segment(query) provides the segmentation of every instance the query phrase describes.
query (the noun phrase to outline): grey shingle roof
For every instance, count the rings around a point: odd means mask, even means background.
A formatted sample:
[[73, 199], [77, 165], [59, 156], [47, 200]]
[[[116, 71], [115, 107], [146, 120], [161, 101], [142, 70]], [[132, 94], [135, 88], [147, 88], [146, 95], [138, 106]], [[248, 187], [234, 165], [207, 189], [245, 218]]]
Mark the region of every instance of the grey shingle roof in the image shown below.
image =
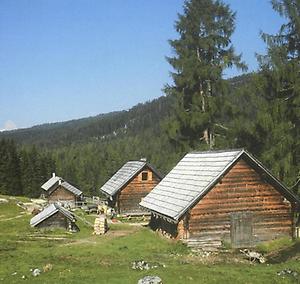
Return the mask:
[[57, 183], [60, 181], [58, 180], [62, 180], [62, 178], [57, 176], [53, 176], [55, 177], [52, 177], [46, 182], [41, 186], [41, 188], [47, 191], [51, 188]]
[[[170, 218], [176, 221], [185, 213], [187, 209], [198, 201], [208, 191], [241, 156], [244, 155], [254, 163], [262, 170], [269, 175], [270, 179], [278, 186], [284, 190], [287, 194], [291, 194], [278, 180], [271, 175], [269, 171], [262, 166], [259, 162], [244, 150], [225, 151], [218, 151], [196, 152], [188, 153], [166, 176], [141, 202], [140, 205], [152, 211]], [[292, 199], [295, 196], [290, 195]]]
[[147, 166], [160, 177], [162, 176], [148, 163], [144, 161], [130, 161], [126, 163], [100, 188], [100, 191], [107, 195], [112, 196], [115, 194], [128, 182], [146, 166]]
[[112, 196], [116, 193], [133, 177], [134, 177], [136, 173], [140, 171], [146, 164], [146, 162], [142, 161], [130, 161], [126, 163], [101, 187], [100, 191], [101, 191], [108, 195]]
[[72, 213], [55, 203], [53, 203], [45, 208], [45, 209], [38, 214], [33, 217], [30, 221], [30, 225], [33, 227], [39, 224], [59, 211], [69, 219], [72, 221], [75, 221], [75, 219]]
[[55, 190], [59, 185], [59, 181], [61, 181], [61, 185], [66, 189], [77, 196], [81, 195], [83, 193], [79, 189], [65, 181], [60, 177], [56, 176], [52, 177], [40, 187], [43, 189], [49, 192], [49, 194]]
[[63, 181], [61, 185], [64, 187], [64, 188], [73, 193], [77, 196], [81, 195], [82, 193], [83, 192], [79, 190], [79, 189], [65, 181], [64, 182]]

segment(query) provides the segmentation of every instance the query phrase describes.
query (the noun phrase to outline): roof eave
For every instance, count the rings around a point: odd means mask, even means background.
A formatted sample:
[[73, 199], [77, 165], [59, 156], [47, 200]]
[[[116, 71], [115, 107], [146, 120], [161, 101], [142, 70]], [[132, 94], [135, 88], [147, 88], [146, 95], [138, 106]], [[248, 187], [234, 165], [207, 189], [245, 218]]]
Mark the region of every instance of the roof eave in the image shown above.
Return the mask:
[[275, 188], [276, 186], [278, 187], [285, 193], [287, 194], [290, 199], [289, 201], [291, 202], [295, 202], [300, 208], [300, 200], [294, 193], [290, 191], [290, 189], [286, 186], [269, 171], [261, 162], [252, 155], [246, 151], [244, 151], [244, 152], [248, 158], [258, 166], [263, 172], [267, 174], [268, 178], [275, 184]]
[[145, 166], [147, 166], [161, 179], [163, 179], [164, 176], [151, 164], [149, 162], [145, 162], [147, 163], [143, 166], [142, 170]]
[[101, 188], [99, 189], [100, 193], [102, 193], [107, 197], [111, 197], [115, 195], [115, 193], [113, 194], [111, 194], [105, 191]]
[[158, 216], [163, 219], [175, 224], [178, 223], [178, 220], [171, 217], [158, 212], [154, 210], [148, 208], [140, 204], [139, 205], [144, 208], [155, 216]]
[[54, 210], [50, 213], [44, 216], [44, 217], [32, 224], [29, 224], [33, 227], [34, 227], [42, 222], [52, 216], [59, 211], [57, 207], [55, 210]]
[[230, 164], [226, 167], [224, 169], [216, 178], [212, 183], [208, 185], [201, 195], [200, 195], [193, 201], [191, 203], [188, 207], [185, 208], [185, 210], [178, 214], [177, 220], [180, 220], [187, 212], [190, 208], [195, 206], [207, 193], [212, 187], [214, 187], [227, 172], [241, 157], [243, 155], [247, 155], [245, 156], [249, 158], [265, 172], [272, 181], [286, 193], [290, 198], [289, 202], [295, 202], [298, 208], [299, 211], [300, 209], [300, 199], [293, 194], [289, 189], [274, 176], [272, 174], [269, 170], [265, 167], [254, 157], [244, 149], [241, 149], [241, 151]]

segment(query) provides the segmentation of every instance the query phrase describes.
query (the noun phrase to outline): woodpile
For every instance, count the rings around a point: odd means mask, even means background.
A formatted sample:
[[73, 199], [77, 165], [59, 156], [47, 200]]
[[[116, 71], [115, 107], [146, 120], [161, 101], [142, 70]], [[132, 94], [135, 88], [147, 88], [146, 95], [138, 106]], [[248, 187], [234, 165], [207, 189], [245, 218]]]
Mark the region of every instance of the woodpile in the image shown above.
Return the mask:
[[92, 234], [98, 235], [102, 235], [106, 233], [108, 229], [107, 219], [105, 214], [101, 214], [95, 219], [94, 226], [94, 233]]

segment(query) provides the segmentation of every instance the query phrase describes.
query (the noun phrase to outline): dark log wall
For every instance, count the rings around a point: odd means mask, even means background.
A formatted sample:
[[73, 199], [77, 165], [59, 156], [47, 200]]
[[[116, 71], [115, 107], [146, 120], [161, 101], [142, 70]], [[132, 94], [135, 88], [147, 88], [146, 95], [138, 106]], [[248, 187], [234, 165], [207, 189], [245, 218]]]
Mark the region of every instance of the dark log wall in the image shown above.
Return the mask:
[[[188, 231], [178, 226], [179, 237], [184, 238], [188, 237], [191, 242], [196, 242], [201, 245], [220, 245], [222, 241], [231, 242], [232, 238], [232, 215], [236, 212], [249, 212], [244, 214], [250, 214], [250, 220], [252, 220], [252, 224], [244, 224], [251, 227], [252, 232], [251, 241], [253, 245], [259, 242], [274, 239], [283, 236], [292, 236], [293, 228], [293, 214], [291, 204], [271, 185], [263, 181], [259, 174], [244, 161], [240, 160], [233, 167], [211, 191], [194, 206], [186, 216], [188, 219]], [[245, 231], [249, 232], [249, 227]]]
[[[116, 206], [119, 213], [133, 213], [146, 212], [138, 206], [140, 202], [143, 197], [144, 197], [159, 183], [160, 179], [151, 169], [146, 168], [141, 172], [126, 185], [120, 192], [117, 198], [117, 202]], [[148, 172], [148, 180], [142, 180], [142, 172]]]
[[182, 221], [178, 224], [169, 222], [166, 220], [162, 218], [157, 216], [151, 215], [151, 219], [149, 223], [149, 226], [152, 230], [157, 231], [168, 237], [172, 238], [176, 238], [178, 234], [177, 229], [178, 231], [178, 227], [182, 224]]
[[68, 228], [68, 221], [67, 219], [62, 213], [58, 212], [56, 213], [45, 220], [36, 226], [39, 228]]
[[72, 193], [64, 188], [65, 187], [60, 186], [55, 190], [48, 196], [48, 200], [49, 202], [62, 201], [70, 201], [75, 202], [76, 200], [76, 196]]

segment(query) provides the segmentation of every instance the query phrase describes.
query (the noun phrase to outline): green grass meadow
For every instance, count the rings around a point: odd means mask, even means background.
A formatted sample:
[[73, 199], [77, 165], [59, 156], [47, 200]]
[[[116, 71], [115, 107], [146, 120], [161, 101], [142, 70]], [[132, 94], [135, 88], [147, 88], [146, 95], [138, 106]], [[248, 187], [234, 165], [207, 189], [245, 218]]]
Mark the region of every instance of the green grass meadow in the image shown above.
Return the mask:
[[[204, 259], [194, 254], [181, 243], [166, 239], [144, 227], [127, 224], [115, 224], [111, 226], [109, 232], [103, 236], [92, 236], [92, 229], [79, 222], [80, 233], [70, 234], [63, 230], [45, 231], [39, 231], [29, 226], [29, 221], [32, 216], [26, 213], [15, 204], [23, 198], [10, 199], [9, 203], [0, 204], [0, 283], [52, 283], [137, 283], [140, 278], [147, 275], [157, 275], [162, 278], [163, 283], [290, 283], [300, 283], [300, 277], [286, 276], [278, 276], [276, 272], [289, 268], [300, 273], [300, 246], [299, 242], [284, 241], [283, 246], [275, 244], [276, 251], [272, 252], [272, 246], [261, 246], [261, 250], [275, 255], [272, 262], [265, 264], [253, 264], [246, 260], [237, 252], [222, 253], [221, 256]], [[146, 271], [131, 270], [131, 262], [141, 259], [150, 262], [157, 262], [165, 265]], [[30, 269], [39, 268], [43, 271], [38, 277], [33, 277]], [[44, 273], [43, 268], [48, 267], [52, 267]], [[93, 217], [88, 216], [89, 220], [93, 222]]]

